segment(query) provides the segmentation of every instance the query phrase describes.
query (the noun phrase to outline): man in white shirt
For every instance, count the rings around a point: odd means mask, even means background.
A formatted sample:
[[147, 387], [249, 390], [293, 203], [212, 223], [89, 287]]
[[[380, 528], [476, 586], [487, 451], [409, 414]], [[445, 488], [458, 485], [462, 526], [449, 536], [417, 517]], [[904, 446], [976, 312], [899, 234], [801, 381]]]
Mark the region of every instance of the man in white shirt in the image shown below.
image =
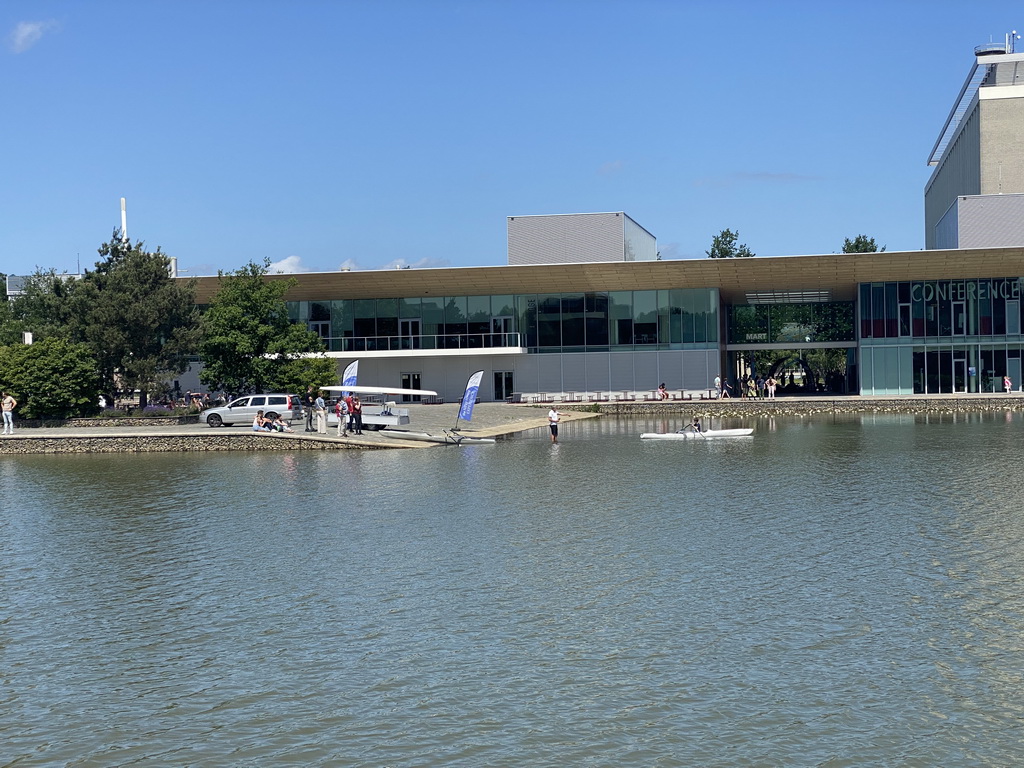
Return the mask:
[[553, 405], [548, 414], [549, 426], [551, 437], [551, 443], [557, 443], [558, 430], [558, 426], [560, 419], [560, 413]]

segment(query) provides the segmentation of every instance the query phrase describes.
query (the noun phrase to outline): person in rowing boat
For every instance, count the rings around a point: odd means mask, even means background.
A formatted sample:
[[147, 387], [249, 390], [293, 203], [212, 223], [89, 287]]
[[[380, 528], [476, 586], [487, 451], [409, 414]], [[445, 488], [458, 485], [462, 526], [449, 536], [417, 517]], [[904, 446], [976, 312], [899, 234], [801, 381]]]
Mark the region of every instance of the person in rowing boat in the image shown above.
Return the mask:
[[691, 430], [699, 434], [702, 431], [700, 419], [700, 416], [694, 416], [690, 424], [686, 425], [682, 430], [679, 430], [679, 432], [684, 432], [688, 430]]

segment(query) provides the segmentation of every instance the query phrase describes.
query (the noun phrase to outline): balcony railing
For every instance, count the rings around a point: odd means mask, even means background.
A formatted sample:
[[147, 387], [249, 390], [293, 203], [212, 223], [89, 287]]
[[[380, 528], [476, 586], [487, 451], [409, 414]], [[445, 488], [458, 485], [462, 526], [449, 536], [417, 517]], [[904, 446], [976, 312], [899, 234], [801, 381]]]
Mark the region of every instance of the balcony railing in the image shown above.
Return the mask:
[[323, 339], [330, 352], [370, 352], [416, 350], [463, 350], [520, 347], [520, 333], [478, 333], [476, 334], [448, 334], [408, 336], [381, 336], [331, 337]]

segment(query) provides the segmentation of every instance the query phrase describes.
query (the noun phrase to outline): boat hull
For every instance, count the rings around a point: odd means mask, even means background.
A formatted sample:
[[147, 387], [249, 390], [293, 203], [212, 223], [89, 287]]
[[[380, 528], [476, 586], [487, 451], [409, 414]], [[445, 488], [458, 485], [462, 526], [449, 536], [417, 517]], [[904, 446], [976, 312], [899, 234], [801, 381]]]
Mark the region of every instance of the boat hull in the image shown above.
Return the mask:
[[640, 435], [641, 439], [682, 440], [693, 440], [744, 437], [752, 435], [753, 428], [710, 430], [704, 432], [698, 433], [691, 431], [668, 433], [643, 433]]

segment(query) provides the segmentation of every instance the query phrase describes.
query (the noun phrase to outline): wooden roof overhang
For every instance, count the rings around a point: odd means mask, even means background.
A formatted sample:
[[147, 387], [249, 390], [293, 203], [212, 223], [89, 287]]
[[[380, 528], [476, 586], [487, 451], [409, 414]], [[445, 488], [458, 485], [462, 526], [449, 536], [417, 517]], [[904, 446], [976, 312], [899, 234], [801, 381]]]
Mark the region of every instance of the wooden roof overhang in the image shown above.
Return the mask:
[[[749, 295], [817, 294], [829, 301], [853, 301], [859, 283], [875, 282], [1013, 277], [1024, 276], [1024, 247], [921, 251], [639, 262], [616, 262], [354, 271], [267, 275], [268, 280], [296, 280], [284, 298], [288, 301], [427, 297], [446, 296], [701, 288], [718, 288], [726, 304], [747, 304]], [[195, 278], [198, 304], [207, 304], [219, 288], [219, 277]]]

